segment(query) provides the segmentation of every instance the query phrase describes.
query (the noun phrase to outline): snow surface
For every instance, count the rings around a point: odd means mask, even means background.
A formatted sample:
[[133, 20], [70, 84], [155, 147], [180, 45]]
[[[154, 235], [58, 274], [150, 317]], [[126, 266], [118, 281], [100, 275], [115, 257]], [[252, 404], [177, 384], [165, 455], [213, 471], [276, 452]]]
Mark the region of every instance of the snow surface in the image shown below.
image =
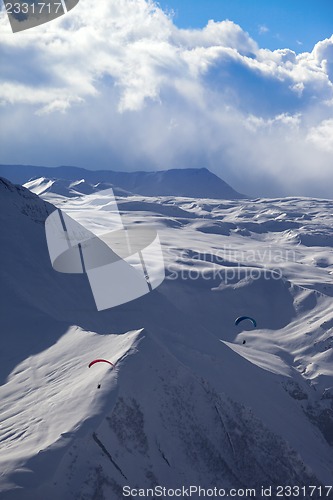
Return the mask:
[[[204, 487], [245, 488], [275, 485], [333, 485], [333, 309], [332, 294], [333, 255], [332, 251], [333, 201], [304, 198], [263, 199], [234, 201], [164, 197], [129, 196], [117, 199], [125, 224], [155, 223], [162, 241], [167, 277], [157, 290], [133, 302], [97, 313], [86, 276], [55, 273], [49, 261], [44, 230], [44, 220], [54, 209], [49, 200], [98, 235], [108, 232], [110, 215], [107, 198], [101, 192], [72, 198], [45, 192], [44, 201], [28, 191], [0, 179], [0, 220], [2, 236], [0, 277], [3, 291], [1, 303], [0, 398], [0, 498], [6, 500], [121, 499], [123, 486], [146, 488], [157, 484], [173, 488], [195, 484]], [[258, 321], [256, 330], [244, 322], [235, 327], [234, 320], [245, 313]], [[116, 365], [114, 369], [105, 363], [88, 368], [89, 361], [102, 356]], [[323, 498], [317, 492], [310, 498]]]

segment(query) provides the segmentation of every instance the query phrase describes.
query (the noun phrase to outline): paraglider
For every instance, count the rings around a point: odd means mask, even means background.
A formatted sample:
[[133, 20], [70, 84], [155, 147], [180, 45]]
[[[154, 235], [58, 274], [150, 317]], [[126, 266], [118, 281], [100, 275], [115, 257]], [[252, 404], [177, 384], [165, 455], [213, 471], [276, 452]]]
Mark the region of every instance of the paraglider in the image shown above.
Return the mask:
[[113, 368], [114, 366], [114, 364], [107, 360], [103, 359], [96, 359], [92, 361], [91, 361], [88, 366], [89, 368], [95, 364], [99, 362], [104, 362], [110, 364]]
[[235, 320], [235, 324], [236, 326], [240, 324], [239, 323], [243, 322], [241, 321], [247, 320], [251, 321], [255, 329], [257, 326], [256, 320], [248, 316], [240, 316]]
[[[88, 366], [89, 368], [95, 364], [101, 362], [102, 362], [106, 363], [112, 366], [112, 368], [114, 368], [114, 364], [107, 360], [103, 359], [96, 359], [92, 361], [91, 361]], [[99, 389], [101, 388], [101, 384], [98, 384], [97, 388]]]

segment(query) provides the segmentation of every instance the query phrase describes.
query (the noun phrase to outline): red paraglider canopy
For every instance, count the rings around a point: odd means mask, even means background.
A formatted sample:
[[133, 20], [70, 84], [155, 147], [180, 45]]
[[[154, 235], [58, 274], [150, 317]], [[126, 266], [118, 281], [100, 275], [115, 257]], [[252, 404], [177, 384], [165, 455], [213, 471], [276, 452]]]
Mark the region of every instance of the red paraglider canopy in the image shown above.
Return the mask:
[[88, 364], [89, 368], [95, 364], [96, 363], [100, 362], [104, 362], [110, 364], [113, 368], [114, 366], [110, 361], [103, 359], [96, 359], [92, 361]]

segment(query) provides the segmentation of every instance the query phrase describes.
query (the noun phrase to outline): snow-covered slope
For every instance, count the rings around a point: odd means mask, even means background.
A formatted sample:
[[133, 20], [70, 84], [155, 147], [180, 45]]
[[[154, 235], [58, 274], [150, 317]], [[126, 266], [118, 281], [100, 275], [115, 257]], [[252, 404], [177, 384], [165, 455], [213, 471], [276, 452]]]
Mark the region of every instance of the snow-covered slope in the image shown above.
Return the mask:
[[99, 182], [95, 184], [88, 183], [85, 179], [82, 179], [74, 181], [63, 179], [54, 179], [42, 177], [38, 178], [35, 178], [22, 185], [37, 195], [46, 195], [44, 194], [49, 193], [66, 197], [77, 197], [86, 194], [91, 194], [105, 189], [112, 188], [115, 194], [119, 196], [126, 196], [132, 193], [130, 193], [109, 183], [105, 183]]
[[[124, 498], [122, 487], [145, 488], [159, 485], [171, 488], [194, 485], [240, 489], [255, 488], [259, 499], [261, 486], [294, 485], [305, 486], [333, 485], [333, 399], [332, 336], [333, 318], [332, 289], [333, 255], [329, 242], [333, 221], [333, 201], [297, 199], [234, 201], [191, 200], [187, 198], [134, 196], [119, 198], [118, 205], [127, 224], [151, 221], [158, 225], [166, 262], [167, 278], [157, 290], [131, 303], [98, 314], [85, 275], [56, 274], [49, 261], [43, 223], [54, 207], [25, 189], [0, 181], [0, 225], [3, 236], [0, 275], [3, 297], [1, 302], [0, 399], [0, 492], [4, 500], [109, 499]], [[102, 192], [76, 198], [67, 198], [46, 193], [45, 197], [97, 234], [108, 230], [108, 199]], [[244, 313], [257, 319], [257, 329], [249, 331], [245, 323], [235, 326], [234, 319]], [[87, 364], [95, 357], [105, 357], [115, 364], [114, 370], [102, 363], [89, 369]], [[318, 488], [310, 497], [310, 488], [303, 498], [322, 498]]]
[[[75, 191], [86, 194], [111, 186], [125, 193], [134, 193], [147, 196], [178, 196], [216, 199], [241, 199], [246, 197], [239, 193], [220, 178], [205, 168], [197, 169], [193, 168], [175, 169], [153, 172], [142, 171], [132, 172], [120, 172], [109, 170], [87, 170], [82, 168], [66, 166], [56, 167], [41, 167], [25, 165], [0, 165], [0, 174], [13, 182], [23, 184], [33, 180], [38, 184], [42, 183], [47, 190], [59, 194], [73, 195]], [[44, 179], [53, 182], [46, 187]], [[32, 184], [29, 188], [35, 188]]]

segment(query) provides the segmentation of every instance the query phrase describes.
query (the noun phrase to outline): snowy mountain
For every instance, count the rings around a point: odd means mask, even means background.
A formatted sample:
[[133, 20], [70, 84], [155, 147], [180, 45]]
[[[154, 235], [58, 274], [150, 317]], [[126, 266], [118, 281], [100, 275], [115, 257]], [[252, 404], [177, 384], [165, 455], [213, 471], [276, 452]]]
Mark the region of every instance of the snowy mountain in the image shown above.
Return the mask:
[[49, 193], [67, 197], [75, 197], [80, 196], [83, 194], [92, 194], [105, 189], [112, 188], [115, 194], [119, 196], [126, 196], [132, 194], [122, 189], [116, 187], [109, 183], [104, 183], [100, 182], [95, 184], [90, 184], [84, 179], [74, 181], [63, 179], [53, 179], [41, 177], [24, 183], [23, 186], [30, 190], [32, 192], [39, 195], [45, 195]]
[[[160, 287], [136, 301], [98, 313], [85, 275], [59, 274], [52, 269], [45, 239], [44, 220], [56, 208], [24, 188], [2, 179], [0, 183], [0, 224], [2, 235], [0, 279], [4, 293], [1, 301], [0, 398], [0, 484], [1, 500], [124, 499], [123, 488], [188, 488], [192, 485], [239, 490], [235, 498], [244, 498], [247, 488], [255, 488], [255, 498], [261, 498], [261, 487], [273, 488], [272, 498], [276, 498], [278, 485], [304, 487], [304, 498], [322, 498], [333, 481], [333, 304], [332, 201], [300, 198], [228, 201], [161, 196], [126, 196], [117, 201], [126, 224], [155, 223], [162, 241], [167, 277]], [[80, 197], [51, 196], [54, 204], [94, 233], [108, 227], [108, 197], [96, 192]], [[245, 321], [235, 327], [235, 318], [246, 314], [256, 319], [257, 328], [250, 330]], [[114, 369], [103, 363], [87, 368], [93, 358], [106, 358], [116, 365]], [[191, 498], [200, 498], [194, 490]]]
[[89, 194], [97, 190], [104, 189], [111, 186], [116, 192], [140, 194], [146, 196], [176, 196], [219, 199], [241, 199], [246, 197], [239, 193], [217, 176], [205, 168], [199, 169], [176, 169], [154, 172], [117, 172], [109, 170], [105, 171], [98, 170], [92, 171], [81, 168], [64, 166], [56, 168], [15, 165], [0, 165], [0, 174], [15, 183], [24, 184], [32, 180], [35, 182], [29, 188], [41, 190], [41, 185], [45, 189], [55, 193], [73, 196], [73, 192]]

